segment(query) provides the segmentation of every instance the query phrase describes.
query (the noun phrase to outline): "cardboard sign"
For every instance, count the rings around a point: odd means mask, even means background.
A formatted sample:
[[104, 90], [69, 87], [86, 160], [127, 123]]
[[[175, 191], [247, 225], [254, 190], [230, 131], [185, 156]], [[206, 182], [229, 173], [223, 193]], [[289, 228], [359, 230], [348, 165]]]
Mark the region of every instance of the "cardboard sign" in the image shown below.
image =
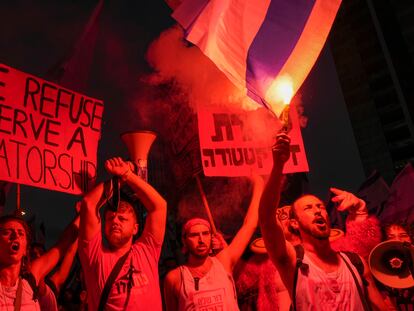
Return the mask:
[[101, 128], [104, 105], [102, 101], [77, 93], [44, 80], [14, 69], [5, 65], [0, 64], [0, 180], [4, 180], [43, 188], [75, 194], [80, 194], [86, 191], [96, 178], [96, 157]]
[[[198, 110], [198, 120], [202, 165], [206, 176], [250, 176], [253, 171], [263, 175], [270, 174], [273, 164], [271, 147], [274, 143], [274, 138], [281, 127], [280, 121], [269, 113], [264, 107], [253, 111], [236, 110], [232, 111], [222, 108], [200, 108]], [[290, 109], [292, 128], [289, 134], [291, 138], [291, 156], [285, 166], [284, 173], [304, 172], [308, 171], [308, 166], [297, 114], [293, 104]]]

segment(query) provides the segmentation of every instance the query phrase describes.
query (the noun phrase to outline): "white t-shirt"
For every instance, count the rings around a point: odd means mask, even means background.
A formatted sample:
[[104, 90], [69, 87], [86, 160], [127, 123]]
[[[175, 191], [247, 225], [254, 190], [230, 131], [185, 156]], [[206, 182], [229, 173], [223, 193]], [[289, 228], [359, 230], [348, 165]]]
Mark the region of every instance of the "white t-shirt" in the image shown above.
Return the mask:
[[[0, 310], [3, 311], [14, 311], [14, 304], [19, 281], [13, 286], [9, 287], [5, 286], [0, 283]], [[22, 279], [22, 292], [21, 311], [40, 311], [40, 307], [38, 301], [33, 301], [33, 292], [31, 287], [27, 280]]]
[[[159, 284], [158, 267], [158, 262], [161, 250], [161, 244], [156, 242], [150, 233], [145, 233], [132, 245], [132, 249], [111, 289], [106, 305], [105, 310], [118, 311], [124, 310], [145, 311], [162, 311], [162, 306]], [[88, 307], [90, 311], [96, 311], [98, 308], [100, 297], [106, 281], [109, 276], [119, 257], [104, 247], [102, 243], [101, 231], [95, 237], [88, 241], [84, 240], [80, 240], [78, 250], [82, 267], [85, 277], [86, 286], [88, 294]], [[130, 276], [132, 272], [132, 284], [130, 284]], [[132, 286], [130, 290], [127, 286]]]

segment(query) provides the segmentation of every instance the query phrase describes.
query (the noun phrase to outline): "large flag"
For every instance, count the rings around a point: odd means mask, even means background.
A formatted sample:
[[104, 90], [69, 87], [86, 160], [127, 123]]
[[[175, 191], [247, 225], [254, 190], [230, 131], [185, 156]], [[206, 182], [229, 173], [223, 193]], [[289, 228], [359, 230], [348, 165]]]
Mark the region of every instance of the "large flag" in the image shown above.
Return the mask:
[[397, 175], [392, 184], [390, 190], [390, 195], [383, 212], [380, 216], [381, 223], [405, 222], [410, 223], [414, 223], [414, 193], [413, 189], [414, 181], [414, 168], [412, 163], [408, 163], [402, 171]]
[[185, 28], [187, 40], [198, 46], [235, 85], [257, 102], [266, 106], [278, 115], [283, 110], [284, 98], [276, 91], [289, 83], [292, 94], [296, 93], [311, 70], [323, 47], [341, 2], [340, 0], [200, 0], [183, 0], [172, 15]]
[[102, 9], [104, 0], [99, 0], [99, 2], [94, 9], [81, 35], [69, 53], [60, 61], [48, 71], [46, 78], [55, 82], [67, 88], [80, 92], [84, 92], [86, 88], [92, 63], [93, 59], [94, 50], [96, 43], [99, 27], [99, 19]]

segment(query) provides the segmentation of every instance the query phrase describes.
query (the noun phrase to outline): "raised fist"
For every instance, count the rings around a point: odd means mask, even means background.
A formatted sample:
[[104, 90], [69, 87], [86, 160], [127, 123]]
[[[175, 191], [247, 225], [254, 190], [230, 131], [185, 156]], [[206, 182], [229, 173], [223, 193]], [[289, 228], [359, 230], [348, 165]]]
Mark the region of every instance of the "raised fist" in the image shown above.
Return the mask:
[[277, 165], [281, 165], [283, 164], [289, 159], [290, 155], [290, 138], [287, 134], [283, 133], [279, 133], [276, 137], [276, 141], [272, 148], [272, 152], [274, 165], [279, 164]]

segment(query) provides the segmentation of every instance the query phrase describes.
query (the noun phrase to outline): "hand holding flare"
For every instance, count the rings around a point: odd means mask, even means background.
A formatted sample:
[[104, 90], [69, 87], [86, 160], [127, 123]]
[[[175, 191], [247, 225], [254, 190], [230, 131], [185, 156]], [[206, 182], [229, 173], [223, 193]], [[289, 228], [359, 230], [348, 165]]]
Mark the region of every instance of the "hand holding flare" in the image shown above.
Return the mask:
[[[270, 104], [272, 108], [278, 106], [283, 102], [284, 108], [279, 116], [280, 122], [281, 120], [282, 126], [280, 132], [288, 133], [292, 127], [291, 121], [289, 115], [290, 108], [289, 104], [294, 94], [293, 89], [293, 83], [289, 76], [284, 76], [286, 77], [281, 77], [275, 80], [270, 87], [268, 92], [269, 96]], [[272, 109], [273, 110], [276, 114], [276, 109]]]

